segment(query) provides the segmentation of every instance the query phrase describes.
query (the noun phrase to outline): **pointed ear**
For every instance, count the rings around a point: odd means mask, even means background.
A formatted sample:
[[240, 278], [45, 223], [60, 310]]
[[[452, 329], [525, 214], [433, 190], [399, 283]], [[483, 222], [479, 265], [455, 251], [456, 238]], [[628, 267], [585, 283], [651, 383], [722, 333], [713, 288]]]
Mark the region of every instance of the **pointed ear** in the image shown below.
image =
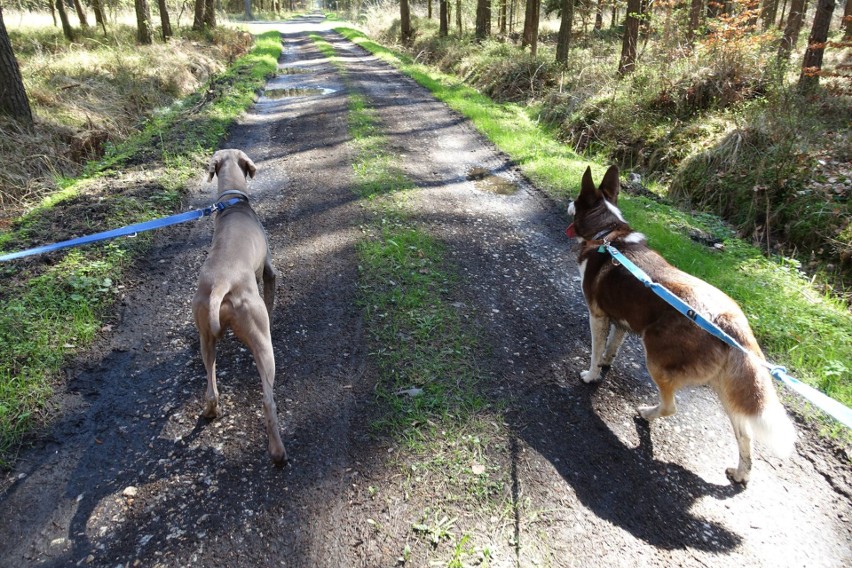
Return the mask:
[[587, 166], [587, 169], [583, 175], [581, 185], [581, 190], [578, 197], [578, 201], [582, 200], [589, 203], [594, 202], [598, 195], [598, 191], [593, 181], [592, 176], [591, 168]]
[[255, 175], [256, 171], [256, 167], [252, 160], [241, 150], [239, 153], [239, 164], [245, 175], [253, 179]]
[[616, 205], [620, 188], [619, 173], [617, 166], [613, 165], [608, 169], [603, 178], [599, 189], [607, 200], [614, 205]]
[[208, 183], [212, 181], [217, 172], [219, 164], [219, 160], [216, 154], [209, 159], [208, 165]]

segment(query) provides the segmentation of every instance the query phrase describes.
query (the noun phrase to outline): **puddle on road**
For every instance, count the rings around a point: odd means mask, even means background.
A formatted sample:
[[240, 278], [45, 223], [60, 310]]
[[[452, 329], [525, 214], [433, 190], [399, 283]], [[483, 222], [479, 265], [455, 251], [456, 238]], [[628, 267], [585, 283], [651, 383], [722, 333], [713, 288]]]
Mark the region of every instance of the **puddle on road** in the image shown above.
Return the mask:
[[486, 191], [502, 195], [512, 195], [516, 193], [519, 188], [517, 184], [494, 174], [488, 170], [480, 167], [470, 169], [467, 175], [467, 179], [474, 182], [474, 186], [481, 191]]
[[279, 74], [284, 75], [307, 74], [311, 72], [303, 68], [295, 67], [283, 67], [279, 69]]
[[292, 97], [300, 97], [322, 95], [327, 95], [335, 92], [335, 89], [325, 88], [308, 88], [295, 87], [291, 88], [271, 88], [264, 91], [263, 96], [270, 99], [278, 99]]

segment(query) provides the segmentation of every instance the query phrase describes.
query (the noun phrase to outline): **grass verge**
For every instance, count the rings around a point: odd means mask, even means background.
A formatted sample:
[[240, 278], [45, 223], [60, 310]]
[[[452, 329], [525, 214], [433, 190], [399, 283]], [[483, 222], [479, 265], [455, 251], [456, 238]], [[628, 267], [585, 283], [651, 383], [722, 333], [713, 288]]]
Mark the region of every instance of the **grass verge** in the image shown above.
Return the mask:
[[[63, 181], [64, 188], [14, 223], [11, 230], [0, 234], [0, 244], [6, 251], [33, 246], [33, 239], [51, 242], [73, 234], [83, 234], [134, 223], [175, 211], [190, 177], [197, 174], [208, 155], [217, 147], [230, 123], [253, 102], [255, 92], [276, 69], [281, 47], [277, 31], [259, 37], [251, 51], [195, 94], [152, 119], [138, 135], [113, 148], [101, 162], [90, 164], [83, 178]], [[0, 280], [4, 284], [0, 297], [0, 466], [10, 465], [11, 452], [45, 412], [56, 376], [66, 356], [87, 345], [103, 326], [103, 319], [122, 287], [122, 277], [135, 255], [144, 250], [150, 235], [136, 240], [114, 241], [106, 245], [50, 254], [50, 264], [39, 258], [0, 266]], [[136, 164], [145, 165], [140, 171], [133, 171]]]
[[[619, 204], [634, 227], [646, 233], [651, 244], [673, 264], [714, 284], [740, 302], [769, 358], [788, 367], [790, 373], [847, 405], [852, 405], [852, 317], [841, 302], [816, 291], [792, 262], [782, 258], [766, 258], [758, 250], [737, 239], [723, 224], [708, 216], [693, 217], [678, 210], [641, 197], [624, 195]], [[556, 140], [552, 131], [535, 121], [537, 110], [512, 104], [498, 104], [467, 87], [457, 78], [442, 74], [374, 42], [356, 30], [342, 27], [335, 30], [411, 76], [449, 106], [468, 117], [480, 131], [513, 159], [533, 182], [555, 201], [564, 202], [578, 193], [581, 174], [590, 161], [572, 152]], [[726, 252], [720, 254], [693, 242], [687, 233], [695, 227], [725, 240]], [[605, 166], [591, 163], [596, 180], [601, 178]]]
[[[370, 353], [380, 373], [375, 391], [381, 414], [371, 427], [378, 435], [388, 435], [403, 449], [393, 459], [401, 472], [406, 493], [432, 495], [429, 507], [424, 507], [411, 527], [412, 541], [400, 554], [400, 559], [441, 556], [450, 566], [474, 559], [487, 560], [491, 554], [481, 535], [468, 534], [466, 525], [452, 516], [460, 504], [477, 508], [486, 516], [499, 515], [512, 510], [501, 498], [506, 495], [504, 473], [490, 458], [493, 448], [505, 446], [506, 431], [481, 394], [482, 373], [476, 364], [477, 343], [476, 330], [471, 330], [451, 296], [459, 281], [441, 243], [411, 219], [407, 209], [415, 185], [395, 166], [396, 158], [389, 151], [368, 102], [358, 93], [349, 93], [349, 130], [356, 156], [353, 165], [356, 191], [370, 214], [371, 220], [363, 229], [366, 237], [357, 244], [359, 264], [359, 295], [370, 343]], [[334, 48], [317, 35], [311, 38], [322, 52], [334, 62]]]

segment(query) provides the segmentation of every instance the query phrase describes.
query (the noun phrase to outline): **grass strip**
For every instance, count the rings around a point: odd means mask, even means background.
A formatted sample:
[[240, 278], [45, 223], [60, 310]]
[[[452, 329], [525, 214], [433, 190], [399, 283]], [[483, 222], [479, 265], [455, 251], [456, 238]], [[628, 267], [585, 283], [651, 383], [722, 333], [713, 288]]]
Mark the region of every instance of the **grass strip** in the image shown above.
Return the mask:
[[[72, 249], [55, 264], [30, 277], [14, 273], [19, 266], [11, 264], [0, 267], [0, 275], [10, 282], [0, 298], [0, 467], [8, 466], [11, 460], [10, 452], [44, 412], [53, 390], [53, 382], [67, 355], [88, 345], [103, 326], [103, 318], [120, 291], [123, 274], [134, 256], [143, 252], [152, 237], [148, 234], [132, 241], [113, 241], [103, 246]], [[254, 100], [254, 94], [276, 70], [281, 47], [279, 32], [270, 32], [258, 37], [252, 50], [197, 93], [149, 121], [139, 135], [114, 148], [100, 162], [91, 164], [79, 180], [64, 180], [63, 189], [47, 199], [18, 222], [15, 229], [0, 235], [0, 246], [25, 242], [33, 236], [45, 234], [50, 229], [44, 218], [63, 204], [86, 191], [88, 180], [107, 174], [118, 174], [121, 167], [143, 162], [151, 169], [158, 169], [156, 182], [160, 188], [145, 200], [105, 195], [99, 204], [107, 209], [101, 226], [92, 228], [92, 232], [146, 220], [174, 212], [190, 178], [198, 174], [200, 164], [218, 146], [228, 127]]]
[[[650, 244], [675, 265], [719, 287], [739, 302], [750, 319], [761, 345], [774, 363], [786, 365], [793, 375], [847, 405], [852, 405], [852, 315], [839, 300], [815, 291], [806, 277], [788, 259], [765, 258], [759, 250], [740, 240], [720, 222], [706, 215], [693, 216], [642, 197], [623, 195], [618, 204], [634, 227], [648, 235]], [[535, 120], [536, 110], [513, 104], [498, 104], [463, 84], [460, 79], [439, 72], [376, 43], [357, 30], [340, 26], [336, 31], [412, 77], [450, 107], [468, 117], [481, 132], [512, 158], [535, 184], [554, 200], [563, 202], [577, 195], [582, 171], [590, 164], [597, 180], [601, 179], [605, 166], [578, 155], [557, 141], [551, 132]], [[724, 239], [726, 252], [720, 254], [690, 240], [687, 233], [693, 227]]]
[[[357, 245], [359, 265], [359, 302], [363, 308], [370, 352], [380, 375], [375, 391], [381, 415], [372, 425], [375, 432], [390, 436], [403, 449], [391, 458], [400, 469], [406, 490], [436, 496], [410, 528], [422, 553], [442, 545], [451, 565], [460, 565], [462, 558], [488, 558], [488, 546], [475, 546], [471, 537], [450, 518], [461, 504], [497, 516], [510, 509], [505, 503], [505, 474], [491, 457], [495, 447], [505, 447], [506, 431], [481, 393], [482, 372], [476, 366], [478, 339], [452, 300], [452, 291], [461, 285], [441, 243], [413, 221], [407, 205], [416, 187], [396, 165], [367, 100], [359, 94], [349, 92], [348, 128], [355, 151], [354, 168], [355, 190], [372, 216], [364, 228], [365, 236]], [[312, 39], [336, 65], [333, 47], [317, 35]], [[408, 544], [401, 557], [413, 553]], [[346, 82], [345, 68], [337, 65]]]

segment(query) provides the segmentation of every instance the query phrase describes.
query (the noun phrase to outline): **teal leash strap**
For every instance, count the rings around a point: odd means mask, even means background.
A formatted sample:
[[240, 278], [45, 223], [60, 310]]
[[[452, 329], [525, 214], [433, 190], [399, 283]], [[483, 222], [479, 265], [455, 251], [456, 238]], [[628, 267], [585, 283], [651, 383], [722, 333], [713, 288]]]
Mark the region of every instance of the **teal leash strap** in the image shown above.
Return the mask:
[[[609, 253], [616, 263], [620, 264], [647, 287], [679, 312], [688, 318], [701, 328], [730, 346], [735, 348], [750, 356], [755, 355], [746, 349], [737, 341], [669, 290], [660, 284], [654, 282], [647, 274], [626, 257], [617, 249], [605, 241], [598, 249], [598, 253]], [[773, 365], [765, 361], [758, 359], [759, 363], [769, 370], [770, 374], [778, 380], [847, 427], [852, 429], [852, 409], [829, 397], [820, 391], [808, 385], [789, 375], [783, 366]]]

